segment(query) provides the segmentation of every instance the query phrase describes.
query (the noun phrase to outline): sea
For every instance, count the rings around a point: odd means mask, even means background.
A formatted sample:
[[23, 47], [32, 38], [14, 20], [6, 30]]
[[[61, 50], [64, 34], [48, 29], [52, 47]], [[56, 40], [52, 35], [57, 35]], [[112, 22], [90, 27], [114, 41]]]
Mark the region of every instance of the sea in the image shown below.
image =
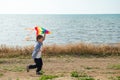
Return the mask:
[[35, 31], [28, 30], [28, 28], [33, 28], [36, 26], [38, 26], [46, 28], [47, 30], [51, 31], [51, 34], [47, 34], [46, 39], [44, 42], [46, 44], [67, 44], [83, 42], [84, 43], [103, 44], [113, 44], [120, 43], [120, 14], [0, 14], [0, 45], [4, 45], [19, 46], [25, 46], [34, 45], [34, 44], [36, 41], [36, 36]]

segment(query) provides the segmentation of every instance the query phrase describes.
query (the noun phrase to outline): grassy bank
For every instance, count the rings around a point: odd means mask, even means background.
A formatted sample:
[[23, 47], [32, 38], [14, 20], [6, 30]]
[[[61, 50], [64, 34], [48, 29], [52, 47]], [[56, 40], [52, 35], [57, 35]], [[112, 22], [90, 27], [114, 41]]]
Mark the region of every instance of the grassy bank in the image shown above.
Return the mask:
[[[83, 56], [88, 57], [92, 56], [99, 57], [114, 56], [120, 56], [120, 45], [115, 46], [107, 45], [96, 45], [90, 44], [80, 43], [76, 43], [74, 44], [58, 45], [46, 45], [44, 46], [45, 52], [44, 52], [45, 54], [43, 55], [48, 56], [60, 56], [64, 55], [77, 56]], [[14, 47], [10, 47], [5, 45], [1, 45], [0, 48], [0, 57], [9, 57], [7, 58], [14, 57], [30, 57], [33, 50], [33, 46], [19, 47], [18, 46]]]

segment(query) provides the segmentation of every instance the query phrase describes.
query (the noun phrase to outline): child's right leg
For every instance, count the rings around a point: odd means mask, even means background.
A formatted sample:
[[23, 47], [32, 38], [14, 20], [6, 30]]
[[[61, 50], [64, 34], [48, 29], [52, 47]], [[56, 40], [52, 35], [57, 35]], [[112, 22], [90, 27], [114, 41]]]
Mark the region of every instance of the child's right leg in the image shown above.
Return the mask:
[[41, 73], [40, 72], [42, 68], [43, 62], [42, 63], [42, 58], [39, 58], [35, 60], [36, 62], [36, 68], [37, 66], [36, 74], [40, 75]]

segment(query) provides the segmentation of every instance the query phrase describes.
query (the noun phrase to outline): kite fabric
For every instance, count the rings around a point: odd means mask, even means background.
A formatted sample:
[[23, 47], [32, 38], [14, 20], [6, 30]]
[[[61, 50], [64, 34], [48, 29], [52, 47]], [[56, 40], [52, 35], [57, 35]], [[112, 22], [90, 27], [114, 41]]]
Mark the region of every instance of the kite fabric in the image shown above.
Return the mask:
[[36, 36], [42, 34], [47, 33], [45, 34], [50, 34], [50, 31], [49, 31], [44, 28], [36, 26], [34, 29], [36, 30]]

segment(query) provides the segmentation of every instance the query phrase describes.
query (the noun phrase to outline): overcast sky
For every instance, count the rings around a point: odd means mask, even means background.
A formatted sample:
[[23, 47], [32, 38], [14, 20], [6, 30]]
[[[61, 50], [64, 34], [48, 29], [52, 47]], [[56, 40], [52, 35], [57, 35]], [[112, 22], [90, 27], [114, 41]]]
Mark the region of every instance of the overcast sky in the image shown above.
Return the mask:
[[0, 0], [0, 14], [109, 14], [109, 13], [113, 14], [115, 13], [120, 14], [120, 0]]

